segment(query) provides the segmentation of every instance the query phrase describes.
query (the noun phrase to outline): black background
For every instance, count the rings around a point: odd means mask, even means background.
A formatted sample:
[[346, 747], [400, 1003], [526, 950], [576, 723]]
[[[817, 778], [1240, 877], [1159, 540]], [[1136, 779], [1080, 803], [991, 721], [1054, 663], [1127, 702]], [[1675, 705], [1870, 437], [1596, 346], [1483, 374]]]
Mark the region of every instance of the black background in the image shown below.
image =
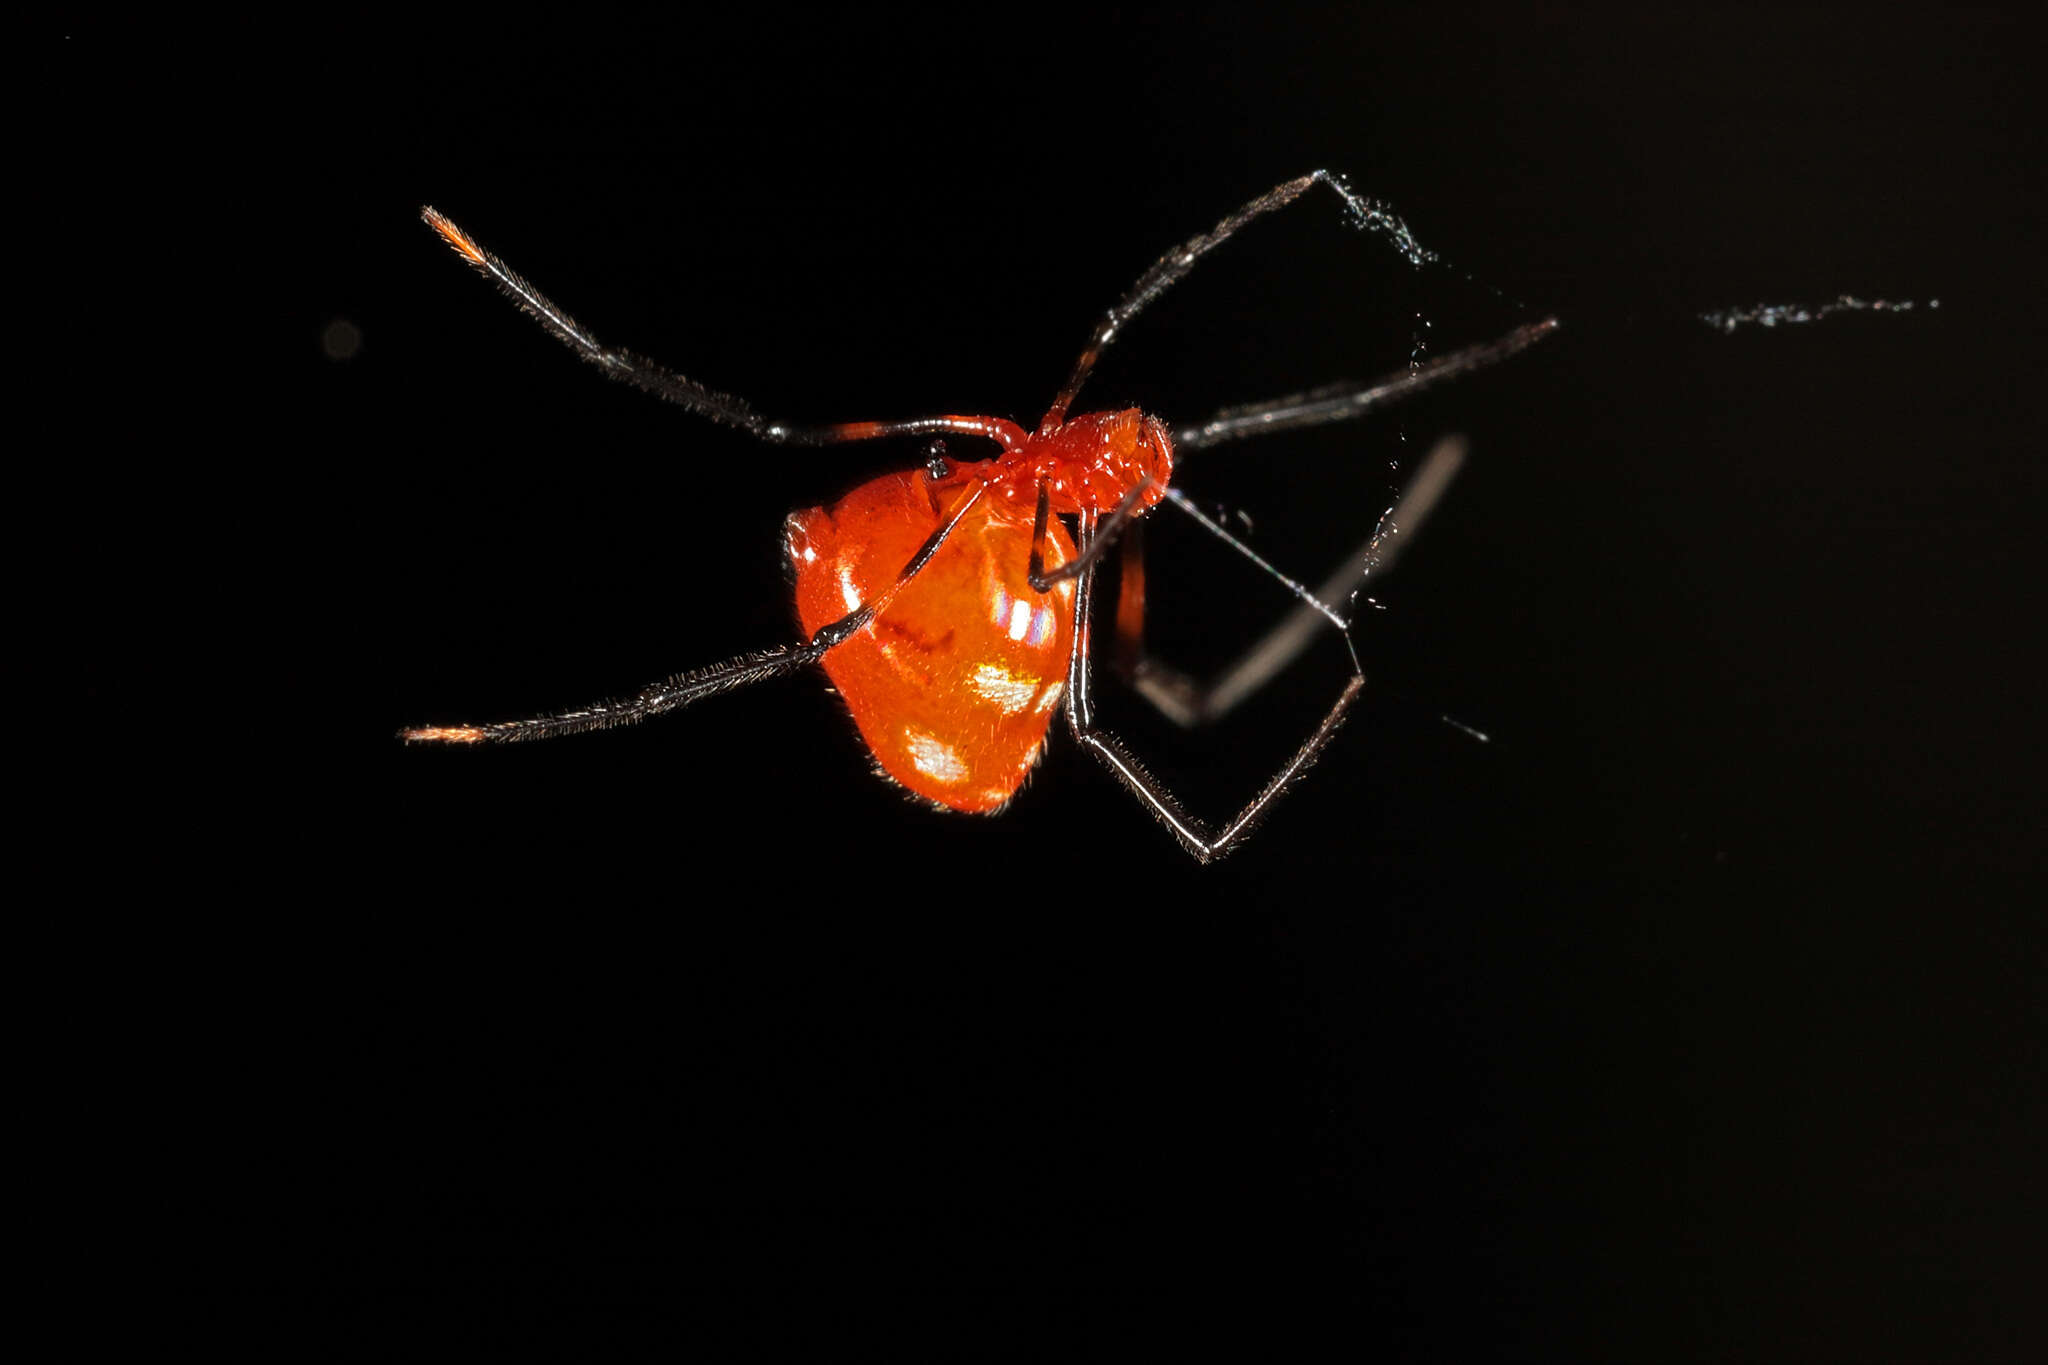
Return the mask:
[[[64, 873], [24, 941], [28, 1175], [52, 1347], [225, 1351], [774, 1350], [790, 1331], [999, 1339], [1117, 1307], [1149, 1334], [1239, 1320], [1271, 1333], [1334, 1317], [1344, 1351], [1377, 1357], [2021, 1359], [2044, 1352], [2039, 627], [2040, 121], [2006, 17], [1240, 17], [1008, 12], [965, 27], [758, 10], [741, 19], [492, 31], [497, 15], [296, 35], [50, 34], [30, 82], [53, 117], [34, 155], [53, 190], [39, 218], [69, 296], [24, 541], [52, 547], [20, 683], [64, 704], [24, 862]], [[1397, 208], [1448, 266], [1415, 272], [1318, 194], [1248, 232], [1130, 330], [1088, 395], [1190, 421], [1221, 405], [1390, 369], [1553, 311], [1566, 326], [1547, 346], [1372, 421], [1190, 457], [1180, 486], [1249, 518], [1258, 547], [1310, 579], [1359, 540], [1437, 434], [1470, 438], [1469, 469], [1359, 627], [1372, 688], [1325, 759], [1236, 857], [1204, 870], [1057, 731], [1035, 780], [999, 819], [935, 815], [874, 778], [839, 705], [812, 676], [753, 688], [634, 731], [488, 753], [403, 749], [398, 725], [535, 714], [792, 637], [779, 522], [913, 456], [906, 446], [774, 451], [598, 378], [471, 276], [415, 219], [431, 201], [603, 336], [800, 422], [965, 411], [1035, 419], [1095, 318], [1157, 254], [1278, 181], [1322, 165]], [[1105, 682], [1104, 718], [1212, 819], [1236, 808], [1309, 728], [1344, 676], [1326, 648], [1217, 730], [1177, 733]], [[1287, 602], [1166, 512], [1151, 554], [1155, 639], [1179, 663], [1216, 664]], [[1942, 306], [1719, 336], [1698, 311], [1848, 293]], [[322, 352], [337, 320], [361, 337], [347, 360]]]

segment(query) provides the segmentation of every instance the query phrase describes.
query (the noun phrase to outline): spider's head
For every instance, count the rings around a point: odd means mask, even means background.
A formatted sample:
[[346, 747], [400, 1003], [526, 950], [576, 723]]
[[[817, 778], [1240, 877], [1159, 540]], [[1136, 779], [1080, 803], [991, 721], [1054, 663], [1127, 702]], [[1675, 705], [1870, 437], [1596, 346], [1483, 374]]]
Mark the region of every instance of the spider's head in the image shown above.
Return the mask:
[[1125, 493], [1138, 486], [1141, 479], [1149, 477], [1150, 482], [1141, 499], [1141, 507], [1151, 508], [1162, 498], [1172, 475], [1174, 450], [1171, 435], [1163, 421], [1133, 410], [1115, 415], [1125, 420], [1113, 438], [1113, 447]]
[[1171, 437], [1164, 423], [1135, 409], [1083, 414], [1067, 421], [1050, 436], [1035, 440], [1020, 489], [1033, 488], [1040, 477], [1049, 482], [1054, 510], [1066, 515], [1085, 510], [1107, 515], [1148, 478], [1138, 509], [1148, 509], [1162, 498], [1172, 473], [1173, 449]]

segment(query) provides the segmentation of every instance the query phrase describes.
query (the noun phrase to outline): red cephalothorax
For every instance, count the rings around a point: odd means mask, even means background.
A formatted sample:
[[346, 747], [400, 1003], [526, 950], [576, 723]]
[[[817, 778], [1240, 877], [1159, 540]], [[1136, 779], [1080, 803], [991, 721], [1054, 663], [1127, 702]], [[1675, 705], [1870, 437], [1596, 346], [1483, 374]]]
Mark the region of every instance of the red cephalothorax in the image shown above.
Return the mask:
[[998, 463], [1004, 466], [1003, 497], [1031, 503], [1041, 482], [1048, 488], [1052, 513], [1065, 515], [1089, 511], [1107, 515], [1147, 477], [1151, 481], [1134, 510], [1151, 509], [1164, 495], [1172, 473], [1173, 443], [1163, 422], [1133, 409], [1083, 414], [1029, 437], [1016, 455], [1006, 454]]
[[837, 424], [806, 435], [836, 442], [915, 434], [976, 437], [997, 443], [1002, 452], [985, 463], [962, 467], [961, 474], [975, 478], [994, 496], [1012, 502], [1033, 503], [1041, 486], [1045, 487], [1053, 514], [1110, 513], [1148, 477], [1151, 481], [1129, 513], [1136, 515], [1159, 503], [1173, 475], [1174, 440], [1164, 422], [1132, 408], [1064, 418], [1064, 405], [1056, 405], [1031, 434], [1007, 419], [979, 416], [950, 415], [899, 423], [862, 422]]

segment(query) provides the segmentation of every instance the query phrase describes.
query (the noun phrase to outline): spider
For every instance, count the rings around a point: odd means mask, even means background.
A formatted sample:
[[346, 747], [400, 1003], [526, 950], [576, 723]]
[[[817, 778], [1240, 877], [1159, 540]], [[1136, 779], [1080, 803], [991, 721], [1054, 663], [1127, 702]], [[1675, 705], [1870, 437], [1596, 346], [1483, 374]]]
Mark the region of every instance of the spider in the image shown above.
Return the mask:
[[[1553, 333], [1559, 322], [1549, 317], [1363, 386], [1336, 386], [1227, 410], [1179, 431], [1136, 409], [1069, 415], [1097, 360], [1126, 324], [1244, 226], [1322, 184], [1338, 195], [1358, 224], [1390, 231], [1415, 261], [1424, 255], [1396, 218], [1357, 196], [1341, 178], [1319, 170], [1273, 188], [1159, 259], [1102, 318], [1035, 431], [998, 417], [957, 415], [800, 428], [768, 419], [743, 402], [598, 340], [439, 211], [424, 207], [422, 217], [452, 248], [554, 336], [611, 376], [773, 445], [814, 445], [901, 436], [928, 437], [923, 466], [865, 482], [833, 505], [792, 512], [784, 536], [804, 639], [663, 680], [630, 697], [534, 718], [487, 724], [406, 728], [407, 742], [487, 743], [552, 737], [628, 724], [818, 662], [838, 689], [883, 774], [939, 808], [975, 813], [1000, 811], [1021, 787], [1043, 749], [1053, 712], [1063, 706], [1068, 729], [1204, 864], [1238, 847], [1282, 792], [1329, 744], [1365, 683], [1354, 648], [1351, 676], [1305, 742], [1239, 814], [1212, 833], [1094, 719], [1091, 692], [1092, 589], [1097, 565], [1122, 534], [1127, 537], [1115, 622], [1117, 659], [1143, 696], [1184, 725], [1220, 716], [1303, 650], [1321, 618], [1350, 640], [1347, 621], [1325, 603], [1393, 556], [1378, 533], [1317, 594], [1281, 575], [1170, 487], [1177, 454], [1252, 435], [1351, 419], [1443, 380], [1507, 358]], [[1291, 618], [1206, 686], [1143, 656], [1142, 516], [1169, 500], [1280, 579], [1302, 601]], [[1463, 454], [1454, 437], [1434, 449], [1380, 527], [1413, 527], [1426, 515]], [[989, 442], [997, 453], [974, 463], [949, 458], [945, 437]]]

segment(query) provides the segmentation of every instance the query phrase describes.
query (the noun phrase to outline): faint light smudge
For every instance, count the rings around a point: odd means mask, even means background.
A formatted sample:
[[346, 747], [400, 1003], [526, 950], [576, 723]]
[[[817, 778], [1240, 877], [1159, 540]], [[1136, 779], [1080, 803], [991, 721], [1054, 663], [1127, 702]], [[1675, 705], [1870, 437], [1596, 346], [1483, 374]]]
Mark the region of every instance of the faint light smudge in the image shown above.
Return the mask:
[[324, 354], [331, 360], [344, 361], [352, 359], [360, 350], [363, 337], [361, 329], [346, 318], [335, 318], [326, 325], [322, 332], [321, 343]]

